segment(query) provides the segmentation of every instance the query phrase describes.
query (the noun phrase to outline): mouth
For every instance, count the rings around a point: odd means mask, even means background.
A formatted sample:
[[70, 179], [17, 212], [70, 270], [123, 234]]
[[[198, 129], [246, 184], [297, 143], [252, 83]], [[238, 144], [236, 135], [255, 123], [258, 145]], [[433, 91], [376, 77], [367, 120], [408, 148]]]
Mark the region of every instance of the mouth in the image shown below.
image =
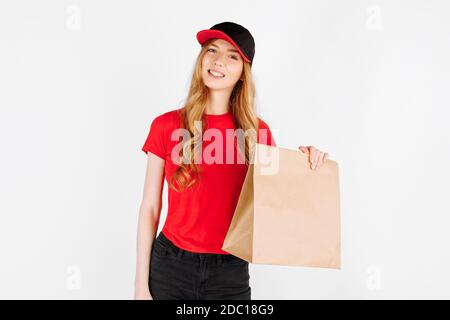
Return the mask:
[[223, 78], [226, 76], [222, 73], [212, 69], [208, 69], [208, 73], [211, 77], [218, 78]]

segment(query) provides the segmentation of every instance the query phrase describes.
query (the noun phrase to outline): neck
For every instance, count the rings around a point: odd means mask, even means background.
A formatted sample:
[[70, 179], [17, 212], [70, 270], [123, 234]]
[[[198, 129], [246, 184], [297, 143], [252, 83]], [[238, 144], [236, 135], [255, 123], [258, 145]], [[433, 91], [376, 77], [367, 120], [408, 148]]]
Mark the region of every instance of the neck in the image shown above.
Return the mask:
[[230, 111], [229, 106], [229, 99], [231, 94], [231, 90], [210, 90], [209, 93], [207, 100], [206, 105], [205, 113], [210, 114], [222, 114], [226, 113]]

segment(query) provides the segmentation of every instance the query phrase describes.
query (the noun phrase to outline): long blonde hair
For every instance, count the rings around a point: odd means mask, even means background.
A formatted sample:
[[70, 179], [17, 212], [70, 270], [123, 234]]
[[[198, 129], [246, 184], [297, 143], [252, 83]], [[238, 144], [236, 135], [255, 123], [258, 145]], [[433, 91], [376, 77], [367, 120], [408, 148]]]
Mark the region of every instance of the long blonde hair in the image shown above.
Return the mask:
[[[194, 161], [195, 154], [201, 151], [201, 144], [196, 142], [201, 136], [193, 134], [196, 132], [195, 121], [202, 121], [202, 133], [206, 125], [203, 119], [203, 115], [206, 108], [206, 103], [208, 95], [208, 89], [204, 84], [202, 78], [202, 60], [207, 51], [209, 44], [216, 39], [209, 39], [202, 47], [200, 52], [197, 57], [191, 81], [190, 89], [184, 106], [181, 110], [182, 121], [183, 127], [189, 131], [191, 137], [183, 145], [180, 156], [187, 160], [182, 162], [170, 179], [169, 186], [177, 191], [183, 191], [192, 186], [199, 180], [199, 170]], [[254, 108], [255, 88], [251, 72], [251, 64], [243, 60], [243, 72], [239, 81], [235, 84], [230, 97], [230, 110], [232, 114], [236, 129], [241, 129], [245, 132], [257, 132], [259, 120], [257, 116]], [[255, 140], [255, 136], [245, 134], [245, 165], [249, 165], [254, 146]], [[238, 148], [238, 153], [243, 151]]]

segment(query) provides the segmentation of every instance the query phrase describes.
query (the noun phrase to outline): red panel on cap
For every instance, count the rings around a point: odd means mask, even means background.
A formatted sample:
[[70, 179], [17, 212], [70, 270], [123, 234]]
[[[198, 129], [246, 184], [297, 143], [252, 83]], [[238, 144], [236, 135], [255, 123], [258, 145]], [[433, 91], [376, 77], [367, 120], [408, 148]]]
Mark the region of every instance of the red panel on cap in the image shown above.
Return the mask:
[[225, 33], [223, 32], [224, 31], [207, 29], [208, 30], [203, 30], [198, 32], [196, 36], [199, 43], [202, 45], [208, 40], [212, 38], [216, 38], [225, 40], [229, 42], [237, 49], [244, 60], [250, 63], [251, 62], [245, 55], [241, 50], [237, 44]]

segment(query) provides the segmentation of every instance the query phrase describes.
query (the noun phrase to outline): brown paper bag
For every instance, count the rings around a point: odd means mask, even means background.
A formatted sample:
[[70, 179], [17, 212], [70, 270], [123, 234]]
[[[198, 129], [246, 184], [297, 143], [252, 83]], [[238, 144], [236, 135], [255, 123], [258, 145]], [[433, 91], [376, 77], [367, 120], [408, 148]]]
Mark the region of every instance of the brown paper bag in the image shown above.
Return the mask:
[[223, 245], [222, 249], [251, 263], [340, 269], [340, 205], [338, 163], [329, 159], [317, 170], [312, 170], [308, 160], [310, 156], [298, 150], [293, 150], [261, 144], [256, 144], [254, 161], [249, 166], [234, 215]]

